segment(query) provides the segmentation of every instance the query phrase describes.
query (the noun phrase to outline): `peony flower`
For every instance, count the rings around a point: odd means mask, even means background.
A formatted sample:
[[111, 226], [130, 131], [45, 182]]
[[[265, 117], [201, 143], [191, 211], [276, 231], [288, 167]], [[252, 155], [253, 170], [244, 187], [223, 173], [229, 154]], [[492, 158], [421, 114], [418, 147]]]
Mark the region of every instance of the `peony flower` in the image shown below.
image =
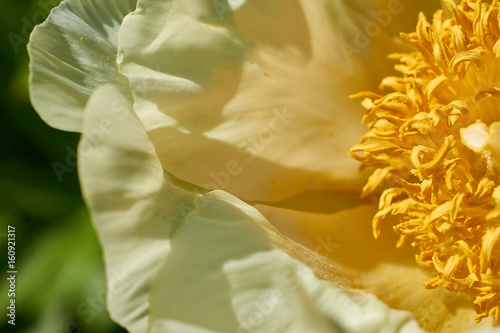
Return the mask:
[[[459, 76], [483, 60], [481, 51], [464, 49], [470, 60], [457, 61], [457, 80], [439, 78], [430, 58], [442, 59], [438, 69], [447, 68], [450, 59], [436, 56], [441, 50], [430, 31], [444, 29], [457, 33], [456, 46], [472, 28], [457, 8], [453, 14], [465, 22], [428, 26], [421, 17], [418, 33], [408, 35], [423, 55], [400, 56], [404, 78], [393, 78], [388, 53], [412, 51], [397, 37], [399, 31], [412, 31], [419, 9], [431, 13], [441, 5], [437, 2], [387, 1], [208, 0], [184, 1], [150, 0], [64, 0], [32, 34], [28, 48], [31, 59], [30, 91], [33, 105], [46, 123], [59, 129], [83, 133], [78, 148], [78, 171], [83, 193], [104, 251], [108, 292], [108, 309], [112, 318], [131, 332], [462, 332], [491, 327], [491, 317], [475, 324], [473, 301], [489, 314], [492, 307], [481, 305], [482, 289], [471, 280], [459, 285], [467, 251], [452, 253], [461, 240], [447, 235], [450, 246], [424, 241], [437, 255], [436, 263], [410, 246], [395, 248], [412, 236], [420, 247], [418, 227], [406, 224], [420, 193], [409, 174], [408, 153], [413, 144], [426, 145], [418, 156], [422, 165], [435, 158], [427, 141], [397, 141], [403, 129], [394, 127], [382, 111], [407, 111], [405, 121], [430, 126], [430, 134], [437, 126], [382, 94], [362, 93], [369, 114], [375, 117], [369, 131], [361, 122], [363, 110], [349, 95], [376, 88], [381, 77], [390, 76], [381, 84], [414, 101], [418, 84], [433, 77], [428, 93], [439, 93], [432, 103], [439, 105], [470, 92]], [[472, 164], [476, 154], [494, 156], [495, 121], [476, 117], [467, 118], [463, 131], [453, 129], [464, 139], [461, 148], [449, 155], [452, 140], [440, 135], [445, 153], [439, 160], [459, 158]], [[351, 155], [377, 168], [362, 191], [370, 171], [359, 172], [357, 162], [346, 154], [354, 144]], [[388, 180], [379, 211], [375, 200], [358, 198], [361, 193], [380, 197], [375, 189]], [[380, 217], [403, 214], [402, 223], [394, 222], [402, 241]], [[496, 232], [478, 233], [488, 245], [479, 249], [495, 248]], [[477, 190], [461, 191], [451, 204], [458, 207]], [[427, 212], [432, 222], [443, 202], [431, 200]], [[476, 204], [495, 208], [491, 185], [487, 203], [478, 193]], [[496, 92], [493, 84], [480, 96], [490, 105]], [[477, 9], [475, 25], [485, 15], [478, 4], [469, 2], [463, 6]], [[494, 250], [480, 264], [495, 268]], [[477, 211], [459, 210], [454, 219], [466, 219]], [[433, 174], [418, 169], [422, 187]], [[490, 47], [498, 27], [491, 25], [492, 35], [483, 35]], [[446, 233], [436, 225], [431, 236]], [[374, 216], [376, 237], [372, 237], [371, 222]]]
[[[431, 25], [422, 14], [415, 33], [402, 36], [417, 47], [418, 52], [392, 55], [401, 63], [397, 66], [403, 77], [386, 77], [380, 87], [380, 94], [365, 92], [353, 97], [365, 97], [366, 120], [374, 118], [369, 125], [370, 129], [350, 152], [352, 157], [377, 168], [364, 188], [362, 195], [366, 196], [382, 185], [386, 188], [380, 196], [379, 209], [372, 221], [375, 238], [379, 236], [381, 224], [388, 215], [400, 215], [400, 222], [395, 224], [394, 229], [399, 235], [398, 248], [411, 240], [413, 247], [417, 248], [416, 262], [424, 269], [435, 274], [424, 284], [426, 288], [444, 287], [455, 292], [465, 290], [472, 296], [477, 322], [493, 314], [496, 323], [500, 323], [500, 280], [498, 263], [500, 228], [500, 195], [498, 125], [498, 68], [500, 53], [498, 26], [500, 8], [497, 0], [490, 4], [473, 1], [463, 1], [460, 6], [448, 1], [447, 5], [452, 17], [446, 17], [443, 9], [435, 12]], [[394, 92], [383, 94], [387, 87]]]

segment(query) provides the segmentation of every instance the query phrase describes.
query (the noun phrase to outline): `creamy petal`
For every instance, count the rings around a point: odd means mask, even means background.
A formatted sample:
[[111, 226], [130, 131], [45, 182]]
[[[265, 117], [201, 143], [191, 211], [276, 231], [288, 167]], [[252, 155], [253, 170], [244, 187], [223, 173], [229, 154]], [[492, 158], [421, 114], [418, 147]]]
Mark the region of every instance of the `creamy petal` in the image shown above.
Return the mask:
[[[97, 89], [91, 97], [86, 108], [83, 135], [78, 147], [79, 167], [79, 174], [83, 195], [91, 211], [97, 232], [104, 249], [108, 291], [108, 308], [113, 319], [133, 332], [146, 332], [147, 323], [149, 286], [169, 248], [168, 238], [175, 228], [182, 220], [177, 204], [192, 196], [175, 189], [168, 191], [168, 200], [164, 200], [160, 195], [163, 190], [163, 174], [161, 166], [158, 162], [154, 148], [146, 136], [129, 103], [114, 87], [106, 86]], [[169, 216], [171, 223], [162, 223], [165, 216]], [[139, 228], [138, 221], [143, 221], [144, 225]]]
[[273, 234], [285, 241], [256, 209], [225, 192], [215, 191], [204, 194], [191, 193], [180, 188], [166, 179], [154, 148], [127, 101], [115, 87], [106, 86], [97, 89], [90, 99], [85, 114], [83, 137], [79, 145], [79, 172], [83, 193], [91, 212], [104, 252], [108, 285], [108, 305], [112, 318], [132, 332], [305, 332], [421, 332], [408, 312], [392, 310], [371, 295], [361, 293], [351, 296], [325, 281], [321, 281], [303, 264], [284, 253], [271, 241], [269, 235]]
[[[491, 327], [491, 320], [477, 325], [474, 321], [475, 313], [471, 306], [472, 300], [466, 295], [454, 294], [443, 289], [428, 290], [423, 288], [423, 283], [433, 277], [416, 265], [414, 257], [415, 253], [409, 245], [401, 249], [396, 249], [397, 236], [391, 229], [391, 225], [386, 224], [378, 241], [373, 238], [370, 221], [377, 210], [375, 205], [362, 205], [330, 214], [317, 214], [259, 205], [258, 209], [278, 230], [291, 239], [330, 260], [329, 273], [326, 278], [344, 287], [373, 293], [392, 308], [411, 311], [421, 326], [430, 332], [469, 332], [480, 327]], [[324, 262], [310, 259], [308, 263], [315, 271], [325, 271]], [[301, 258], [300, 252], [294, 256]]]
[[[410, 0], [350, 0], [346, 2], [352, 9], [369, 20], [369, 22], [375, 22], [392, 36], [397, 36], [402, 32], [408, 33], [414, 31], [418, 20], [418, 13], [423, 12], [428, 18], [432, 18], [433, 13], [440, 8], [446, 8], [441, 0], [416, 1]], [[369, 31], [371, 29], [376, 30], [373, 27], [368, 27]], [[363, 33], [367, 34], [366, 29]]]
[[366, 332], [376, 332], [383, 326], [389, 331], [396, 331], [402, 325], [411, 325], [410, 317], [404, 312], [388, 312], [388, 308], [380, 307], [380, 302], [373, 297], [361, 295], [353, 299], [341, 291], [319, 281], [311, 271], [279, 250], [269, 248], [267, 239], [255, 229], [255, 225], [245, 216], [238, 217], [227, 209], [234, 199], [224, 193], [214, 192], [222, 201], [215, 205], [211, 202], [207, 208], [213, 211], [208, 215], [213, 221], [201, 216], [192, 216], [187, 227], [179, 230], [172, 239], [172, 251], [152, 287], [153, 293], [151, 300], [151, 320], [160, 326], [173, 320], [185, 322], [223, 332]]
[[111, 83], [119, 87], [122, 92], [131, 100], [131, 92], [126, 78], [118, 72], [116, 61], [118, 38], [118, 33], [123, 17], [135, 9], [136, 0], [65, 0], [51, 12], [47, 20], [33, 30], [28, 47], [30, 59], [30, 96], [33, 105], [44, 121], [56, 128], [69, 131], [81, 131], [82, 125], [82, 113], [89, 96], [96, 87], [105, 83]]
[[120, 71], [130, 79], [136, 103], [135, 108], [158, 152], [164, 168], [179, 178], [210, 189], [224, 189], [245, 200], [260, 201], [282, 201], [304, 191], [359, 190], [363, 178], [356, 163], [345, 154], [366, 129], [360, 122], [362, 111], [358, 103], [347, 99], [350, 94], [372, 87], [392, 66], [385, 59], [386, 53], [399, 48], [382, 30], [358, 44], [355, 35], [374, 19], [361, 14], [342, 1], [257, 0], [239, 1], [223, 1], [201, 0], [193, 2], [177, 1], [139, 0], [137, 11], [127, 16], [120, 32]]

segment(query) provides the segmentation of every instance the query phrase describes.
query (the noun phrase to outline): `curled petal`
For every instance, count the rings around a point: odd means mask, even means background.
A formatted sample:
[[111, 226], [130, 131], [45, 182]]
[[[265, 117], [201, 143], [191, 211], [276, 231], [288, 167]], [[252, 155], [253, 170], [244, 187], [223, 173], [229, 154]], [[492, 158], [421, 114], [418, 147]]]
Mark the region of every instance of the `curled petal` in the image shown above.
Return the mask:
[[165, 178], [155, 149], [128, 102], [115, 87], [105, 86], [96, 90], [86, 108], [83, 134], [79, 147], [79, 172], [83, 193], [91, 212], [99, 238], [103, 246], [108, 284], [108, 307], [112, 318], [132, 332], [308, 332], [421, 332], [408, 312], [389, 309], [373, 296], [361, 292], [350, 295], [329, 283], [318, 279], [310, 269], [281, 250], [284, 246], [298, 247], [285, 238], [253, 207], [223, 191], [200, 193], [189, 192]]
[[136, 5], [136, 0], [65, 0], [51, 12], [47, 20], [35, 28], [31, 35], [28, 50], [30, 57], [30, 96], [33, 105], [44, 121], [56, 128], [69, 131], [81, 131], [84, 107], [91, 93], [97, 86], [107, 83], [111, 83], [119, 87], [128, 99], [132, 100], [131, 92], [126, 78], [118, 72], [116, 61], [118, 38], [118, 31], [124, 16], [134, 10]]
[[[380, 58], [377, 50], [398, 50], [397, 46], [367, 9], [365, 13], [346, 1], [319, 1], [283, 0], [270, 2], [263, 0], [233, 1], [205, 0], [194, 3], [181, 1], [140, 0], [137, 11], [127, 16], [120, 32], [119, 64], [121, 72], [130, 79], [135, 101], [135, 108], [157, 150], [164, 168], [179, 178], [203, 187], [226, 190], [244, 200], [276, 202], [288, 199], [304, 191], [359, 190], [363, 176], [345, 152], [364, 130], [358, 120], [362, 111], [348, 96], [379, 76], [378, 71], [389, 68], [389, 62]], [[379, 24], [378, 33], [368, 36], [363, 29], [370, 24]]]

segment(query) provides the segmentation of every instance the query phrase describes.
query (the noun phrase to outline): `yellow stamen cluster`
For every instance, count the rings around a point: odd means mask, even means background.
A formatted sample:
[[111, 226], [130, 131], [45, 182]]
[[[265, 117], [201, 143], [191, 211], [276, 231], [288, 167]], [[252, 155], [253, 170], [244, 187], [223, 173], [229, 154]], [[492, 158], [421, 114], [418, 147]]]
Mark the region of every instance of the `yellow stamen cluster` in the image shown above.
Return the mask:
[[[477, 322], [491, 315], [500, 323], [500, 160], [494, 150], [464, 138], [463, 130], [476, 123], [487, 129], [500, 119], [500, 2], [495, 0], [490, 4], [479, 1], [463, 1], [459, 6], [450, 0], [444, 0], [450, 13], [440, 10], [435, 13], [431, 25], [421, 13], [416, 32], [401, 36], [416, 47], [418, 52], [406, 54], [394, 54], [389, 57], [400, 61], [396, 68], [403, 76], [385, 78], [381, 83], [379, 93], [363, 92], [351, 97], [364, 99], [363, 104], [367, 110], [362, 122], [368, 122], [369, 130], [349, 154], [366, 165], [377, 167], [363, 190], [363, 197], [375, 192], [380, 193], [379, 210], [373, 220], [374, 236], [378, 237], [381, 224], [388, 215], [399, 215], [399, 221], [393, 228], [401, 236], [397, 246], [403, 246], [408, 240], [419, 251], [415, 261], [423, 268], [436, 276], [425, 283], [424, 288], [442, 287], [454, 291], [468, 290], [473, 296]], [[470, 146], [479, 146], [475, 152]]]

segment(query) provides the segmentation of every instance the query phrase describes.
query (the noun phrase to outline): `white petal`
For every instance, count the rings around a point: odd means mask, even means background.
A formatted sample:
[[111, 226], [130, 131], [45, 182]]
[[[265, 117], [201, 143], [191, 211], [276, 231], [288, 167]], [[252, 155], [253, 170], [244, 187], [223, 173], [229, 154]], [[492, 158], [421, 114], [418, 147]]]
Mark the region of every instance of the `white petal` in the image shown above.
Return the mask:
[[282, 201], [307, 190], [335, 190], [357, 191], [364, 181], [357, 164], [345, 154], [367, 129], [360, 122], [363, 111], [358, 102], [349, 100], [349, 94], [375, 87], [369, 82], [378, 82], [381, 76], [391, 70], [385, 56], [398, 48], [382, 29], [372, 38], [366, 36], [363, 45], [356, 44], [356, 34], [374, 19], [361, 14], [341, 1], [258, 0], [236, 1], [199, 0], [195, 2], [147, 0], [139, 0], [137, 11], [127, 16], [120, 32], [120, 70], [130, 79], [136, 101], [135, 108], [156, 147], [164, 168], [177, 177], [203, 187], [223, 189], [245, 200], [260, 201]]
[[33, 105], [44, 121], [52, 126], [63, 130], [74, 131], [81, 131], [82, 125], [82, 113], [89, 96], [96, 87], [105, 83], [111, 83], [118, 86], [123, 93], [131, 100], [131, 94], [127, 79], [118, 72], [116, 61], [119, 28], [124, 16], [135, 9], [136, 0], [65, 0], [51, 12], [47, 20], [35, 28], [31, 35], [28, 50], [30, 57], [30, 95]]
[[[380, 26], [392, 36], [397, 36], [402, 32], [408, 33], [415, 30], [418, 19], [419, 12], [423, 12], [430, 20], [435, 11], [440, 8], [445, 8], [444, 3], [440, 0], [415, 1], [411, 0], [350, 0], [345, 2], [354, 10], [366, 18], [371, 22], [378, 24]], [[364, 26], [361, 30], [367, 35], [366, 31], [373, 28]]]
[[471, 125], [466, 128], [460, 128], [460, 134], [462, 143], [470, 149], [477, 153], [483, 150], [484, 146], [487, 144], [490, 134], [489, 129], [487, 125], [481, 122], [478, 122]]
[[470, 332], [479, 327], [491, 327], [492, 321], [490, 317], [479, 324], [474, 321], [475, 313], [470, 296], [465, 293], [455, 294], [442, 288], [429, 290], [423, 288], [423, 283], [434, 276], [418, 267], [415, 262], [415, 250], [409, 245], [400, 249], [396, 248], [397, 236], [392, 229], [391, 220], [385, 223], [379, 239], [374, 239], [370, 222], [377, 209], [376, 205], [360, 205], [354, 208], [342, 209], [330, 214], [318, 214], [261, 205], [255, 207], [286, 236], [330, 260], [330, 265], [326, 267], [324, 261], [308, 259], [305, 250], [293, 255], [308, 263], [317, 272], [325, 272], [324, 277], [348, 288], [365, 291], [375, 295], [391, 308], [409, 310], [425, 330], [432, 332], [452, 333], [457, 332]]
[[[154, 148], [143, 131], [128, 102], [114, 87], [105, 86], [97, 89], [90, 99], [87, 106], [82, 139], [78, 147], [79, 171], [83, 194], [91, 210], [100, 240], [103, 245], [108, 288], [108, 306], [112, 318], [133, 332], [146, 332], [147, 321], [149, 284], [161, 264], [162, 257], [169, 247], [168, 239], [173, 229], [176, 219], [181, 222], [181, 218], [176, 216], [177, 204], [182, 198], [182, 192], [173, 190], [169, 194], [169, 200], [163, 203], [158, 193], [162, 191], [163, 177], [161, 166], [158, 164]], [[173, 223], [160, 223], [164, 219], [163, 211]], [[144, 223], [143, 227], [137, 228], [140, 221]]]
[[325, 281], [321, 281], [303, 264], [284, 253], [270, 240], [274, 237], [286, 241], [257, 210], [225, 192], [215, 191], [203, 195], [187, 192], [166, 180], [154, 148], [127, 101], [115, 87], [106, 86], [97, 89], [90, 99], [85, 112], [84, 131], [79, 147], [79, 173], [84, 196], [91, 211], [98, 235], [103, 246], [108, 282], [108, 305], [112, 318], [132, 332], [302, 332], [420, 332], [408, 312], [391, 310], [373, 296], [365, 294], [349, 295]]

